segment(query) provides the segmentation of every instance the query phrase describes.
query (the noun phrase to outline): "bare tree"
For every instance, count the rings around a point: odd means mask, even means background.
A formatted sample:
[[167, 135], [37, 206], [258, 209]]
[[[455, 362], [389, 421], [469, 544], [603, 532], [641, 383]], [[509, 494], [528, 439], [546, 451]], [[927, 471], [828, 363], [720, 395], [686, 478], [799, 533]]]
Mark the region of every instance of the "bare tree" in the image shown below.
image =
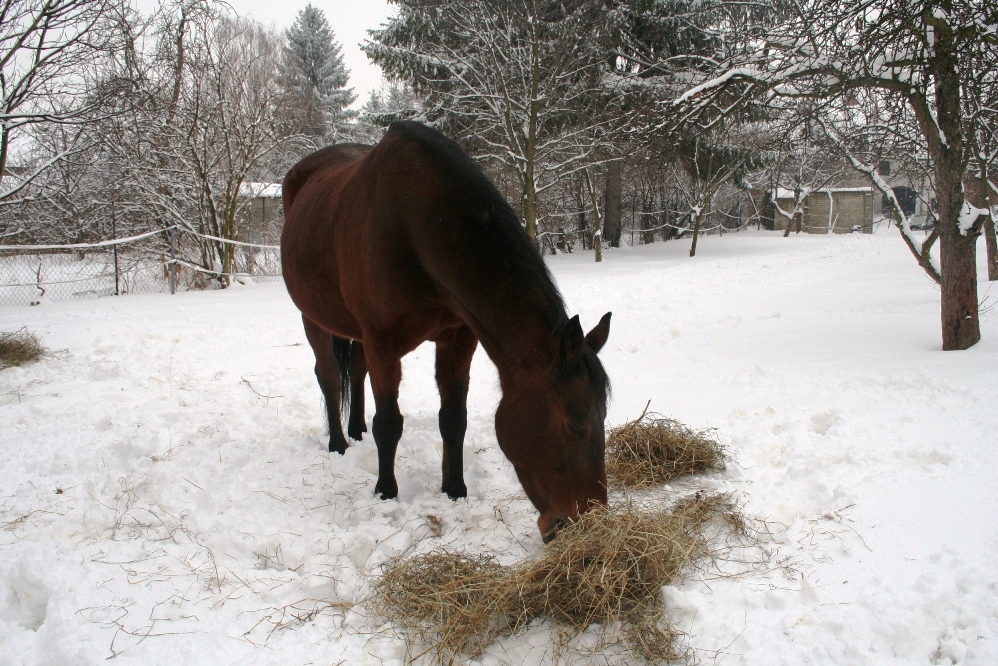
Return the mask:
[[196, 233], [189, 236], [184, 260], [227, 287], [235, 267], [236, 247], [231, 241], [240, 240], [239, 212], [248, 202], [244, 185], [253, 178], [280, 171], [293, 157], [283, 152], [296, 137], [284, 132], [288, 97], [278, 81], [281, 51], [280, 38], [252, 21], [227, 14], [210, 5], [180, 4], [159, 17], [159, 46], [146, 76], [147, 86], [140, 109], [121, 124], [115, 154], [151, 215], [163, 226], [178, 226]]
[[679, 151], [678, 165], [689, 174], [690, 186], [683, 191], [692, 228], [691, 257], [695, 256], [698, 238], [704, 217], [713, 211], [717, 194], [723, 185], [743, 178], [746, 171], [758, 167], [759, 161], [751, 147], [737, 143], [738, 135], [733, 131], [724, 132], [724, 125], [717, 125], [712, 132], [701, 134], [684, 142]]
[[[757, 24], [757, 39], [740, 41], [741, 49], [705, 68], [702, 61], [688, 71], [696, 84], [671, 103], [686, 122], [707, 123], [746, 104], [781, 106], [789, 100], [808, 98], [823, 103], [823, 128], [856, 170], [866, 174], [891, 202], [902, 237], [920, 264], [932, 275], [924, 253], [889, 185], [877, 174], [877, 165], [863, 159], [874, 139], [907, 146], [912, 159], [924, 158], [931, 170], [937, 208], [936, 229], [940, 253], [939, 268], [943, 350], [967, 349], [980, 339], [975, 242], [988, 215], [968, 203], [963, 191], [974, 142], [968, 140], [988, 118], [967, 115], [966, 98], [980, 95], [977, 82], [994, 80], [998, 42], [998, 5], [970, 0], [941, 0], [930, 2], [907, 0], [799, 0], [787, 6], [788, 14]], [[857, 100], [860, 113], [855, 112], [852, 102]]]
[[113, 80], [96, 80], [104, 71], [95, 63], [123, 47], [119, 25], [129, 13], [125, 0], [0, 0], [0, 176], [8, 176], [0, 182], [0, 203], [12, 200], [40, 174], [79, 148], [84, 133], [68, 132], [74, 139], [56, 152], [35, 160], [13, 176], [9, 172], [8, 163], [13, 153], [19, 150], [26, 156], [32, 148], [28, 130], [42, 125], [69, 125], [93, 122], [95, 113], [118, 89]]
[[363, 46], [368, 55], [392, 77], [409, 82], [417, 91], [427, 94], [423, 119], [444, 125], [482, 158], [517, 176], [521, 211], [529, 236], [537, 239], [540, 199], [545, 190], [602, 160], [601, 147], [610, 125], [619, 120], [619, 114], [607, 113], [615, 99], [604, 92], [602, 78], [608, 68], [606, 42], [614, 15], [605, 11], [604, 3], [594, 0], [564, 3], [547, 0], [456, 0], [444, 4], [430, 1], [400, 2], [400, 15], [382, 30], [372, 31], [372, 39]]

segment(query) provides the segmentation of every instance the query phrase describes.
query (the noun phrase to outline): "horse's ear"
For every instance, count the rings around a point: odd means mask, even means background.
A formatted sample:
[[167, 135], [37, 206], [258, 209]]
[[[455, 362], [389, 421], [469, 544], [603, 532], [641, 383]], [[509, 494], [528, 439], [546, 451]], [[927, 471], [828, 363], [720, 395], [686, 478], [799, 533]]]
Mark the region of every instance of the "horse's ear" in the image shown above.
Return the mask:
[[578, 359], [584, 344], [584, 336], [578, 314], [570, 319], [566, 325], [562, 334], [560, 348], [561, 359], [564, 364], [569, 365], [573, 362]]
[[608, 311], [601, 319], [599, 323], [585, 336], [585, 343], [595, 352], [599, 352], [605, 344], [608, 338], [610, 322], [612, 313]]

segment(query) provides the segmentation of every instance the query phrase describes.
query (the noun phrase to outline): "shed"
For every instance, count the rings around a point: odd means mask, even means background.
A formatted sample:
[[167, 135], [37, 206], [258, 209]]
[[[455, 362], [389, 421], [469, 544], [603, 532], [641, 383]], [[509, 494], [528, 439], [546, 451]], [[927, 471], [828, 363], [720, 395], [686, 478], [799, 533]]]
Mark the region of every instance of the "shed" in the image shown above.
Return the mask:
[[[856, 230], [872, 234], [874, 215], [880, 211], [879, 200], [876, 206], [873, 187], [843, 187], [841, 188], [826, 188], [804, 193], [802, 197], [802, 231], [818, 234], [837, 233], [849, 233]], [[784, 230], [793, 217], [795, 196], [793, 191], [781, 187], [769, 193], [773, 203], [773, 229]]]
[[282, 185], [278, 183], [256, 182], [244, 182], [240, 188], [240, 196], [249, 200], [248, 205], [243, 214], [243, 219], [253, 227], [265, 227], [276, 219], [278, 213], [282, 207]]

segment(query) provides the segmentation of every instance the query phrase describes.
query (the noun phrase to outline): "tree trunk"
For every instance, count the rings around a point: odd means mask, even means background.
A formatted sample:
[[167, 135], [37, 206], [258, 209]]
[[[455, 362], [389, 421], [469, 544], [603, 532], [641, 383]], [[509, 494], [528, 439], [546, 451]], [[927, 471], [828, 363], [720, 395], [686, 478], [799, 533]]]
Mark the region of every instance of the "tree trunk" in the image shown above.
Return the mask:
[[996, 228], [993, 214], [989, 214], [985, 221], [984, 228], [984, 232], [987, 250], [988, 280], [993, 281], [998, 280], [998, 241], [996, 241]]
[[994, 217], [994, 210], [995, 199], [987, 168], [982, 169], [979, 180], [981, 206], [989, 212], [983, 226], [987, 252], [987, 272], [989, 281], [998, 281], [998, 240], [996, 240], [996, 231]]
[[934, 109], [927, 109], [922, 100], [913, 100], [912, 105], [928, 143], [929, 154], [933, 164], [939, 218], [938, 223], [941, 265], [941, 314], [943, 351], [968, 349], [980, 340], [979, 312], [976, 263], [976, 240], [984, 220], [979, 216], [969, 228], [960, 229], [960, 214], [965, 204], [964, 181], [967, 166], [963, 159], [964, 144], [960, 79], [955, 73], [958, 65], [953, 32], [949, 24], [932, 14], [928, 4], [923, 10], [923, 21], [935, 29], [935, 54], [930, 63], [934, 81]]
[[690, 257], [694, 257], [695, 255], [698, 237], [700, 226], [701, 218], [701, 214], [696, 214], [694, 219], [694, 223], [693, 236], [691, 248], [689, 255]]
[[976, 234], [963, 235], [958, 232], [940, 234], [940, 251], [942, 280], [941, 289], [941, 314], [943, 345], [943, 351], [967, 349], [977, 343], [981, 338], [978, 314], [978, 301], [976, 255]]
[[602, 262], [602, 244], [603, 230], [605, 226], [603, 217], [600, 213], [599, 208], [599, 203], [596, 196], [596, 191], [589, 174], [588, 169], [583, 172], [587, 189], [589, 193], [592, 209], [594, 225], [593, 242], [594, 256], [595, 262]]
[[529, 88], [528, 118], [523, 157], [525, 162], [523, 177], [523, 213], [528, 235], [542, 255], [544, 251], [537, 241], [537, 196], [535, 175], [538, 127], [540, 108], [539, 95], [541, 70], [539, 48], [539, 39], [537, 22], [530, 19], [530, 44], [531, 76]]
[[642, 244], [650, 244], [654, 242], [654, 232], [648, 230], [655, 226], [654, 221], [654, 215], [652, 211], [654, 204], [654, 198], [649, 199], [642, 195], [642, 213], [640, 226], [642, 230]]
[[594, 215], [594, 240], [593, 244], [594, 254], [594, 262], [602, 262], [602, 232], [599, 215]]
[[964, 196], [961, 173], [951, 162], [953, 155], [945, 155], [950, 160], [940, 159], [936, 163], [938, 213], [939, 217], [937, 227], [939, 231], [941, 287], [941, 315], [943, 351], [967, 349], [977, 343], [980, 338], [976, 259], [976, 241], [983, 221], [979, 217], [973, 229], [960, 231], [959, 216], [964, 204]]
[[525, 225], [527, 233], [534, 245], [540, 249], [537, 239], [537, 197], [533, 180], [532, 165], [530, 165], [530, 172], [526, 178], [522, 198], [522, 206]]
[[610, 247], [619, 248], [622, 229], [621, 219], [622, 195], [622, 160], [615, 160], [607, 163], [605, 186], [605, 214], [604, 227], [605, 237], [609, 243]]

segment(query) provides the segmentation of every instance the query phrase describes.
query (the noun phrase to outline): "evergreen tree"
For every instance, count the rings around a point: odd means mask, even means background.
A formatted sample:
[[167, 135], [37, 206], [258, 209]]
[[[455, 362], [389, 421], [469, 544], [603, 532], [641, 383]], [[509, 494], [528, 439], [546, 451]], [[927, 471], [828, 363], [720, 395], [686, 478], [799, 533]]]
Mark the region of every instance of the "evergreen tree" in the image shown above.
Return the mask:
[[284, 84], [287, 90], [297, 95], [300, 101], [300, 113], [299, 126], [302, 131], [318, 137], [330, 136], [335, 137], [343, 132], [345, 122], [357, 114], [346, 109], [356, 98], [352, 88], [347, 87], [349, 72], [344, 65], [340, 45], [335, 41], [333, 32], [323, 12], [311, 3], [298, 13], [292, 26], [286, 30], [286, 44], [284, 48]]
[[394, 121], [408, 119], [418, 115], [422, 109], [422, 99], [406, 82], [385, 82], [379, 90], [372, 91], [369, 98], [360, 111], [359, 118], [354, 134], [356, 140], [373, 144], [378, 142], [382, 137], [386, 128]]

